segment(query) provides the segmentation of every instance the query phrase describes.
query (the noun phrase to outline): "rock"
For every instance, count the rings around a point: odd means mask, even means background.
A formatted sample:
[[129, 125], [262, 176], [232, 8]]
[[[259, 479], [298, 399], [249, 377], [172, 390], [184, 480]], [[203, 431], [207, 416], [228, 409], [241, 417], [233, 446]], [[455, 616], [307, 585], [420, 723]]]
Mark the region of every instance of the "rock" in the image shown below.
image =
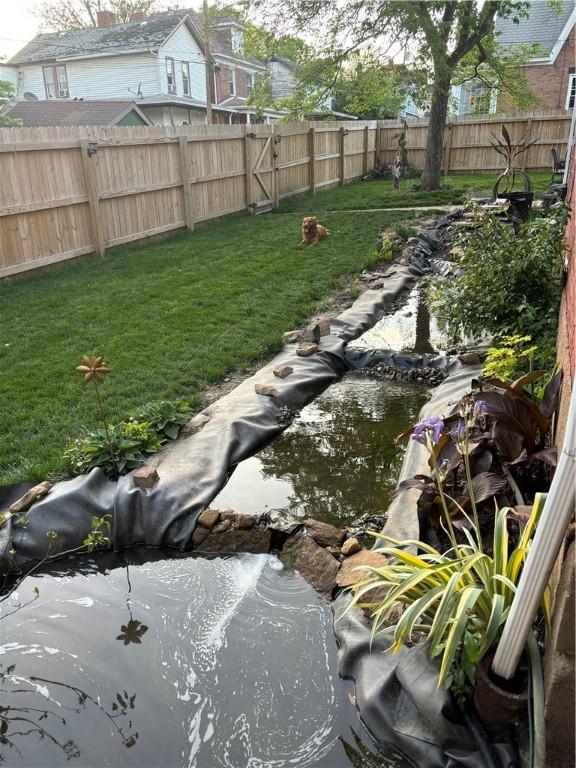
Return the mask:
[[330, 547], [326, 547], [326, 551], [333, 555], [337, 560], [341, 554], [341, 549], [340, 547], [336, 547], [328, 546]]
[[146, 466], [135, 470], [132, 476], [133, 482], [136, 487], [147, 489], [152, 488], [159, 479], [158, 473], [155, 467]]
[[320, 336], [322, 337], [330, 334], [331, 330], [331, 322], [330, 318], [323, 318], [317, 322], [320, 329]]
[[300, 345], [296, 351], [297, 355], [302, 357], [306, 357], [310, 356], [315, 353], [318, 349], [318, 345], [315, 343], [305, 343]]
[[276, 388], [270, 385], [262, 384], [255, 384], [255, 390], [256, 394], [262, 395], [270, 397], [277, 397], [279, 393]]
[[286, 378], [293, 373], [293, 368], [289, 366], [278, 366], [273, 369], [273, 375], [277, 377], [282, 379]]
[[381, 289], [384, 287], [384, 283], [381, 279], [376, 281], [369, 284], [370, 289], [377, 290]]
[[235, 510], [231, 508], [226, 508], [221, 510], [220, 511], [221, 519], [224, 520], [229, 520], [234, 521], [236, 514]]
[[292, 330], [294, 331], [290, 331], [284, 332], [283, 336], [286, 343], [294, 343], [298, 341], [299, 331], [297, 330]]
[[336, 584], [336, 578], [340, 566], [336, 559], [309, 537], [303, 534], [298, 534], [287, 542], [280, 554], [280, 559], [285, 566], [294, 568], [321, 594], [329, 598]]
[[458, 360], [465, 365], [476, 365], [482, 363], [482, 358], [478, 353], [474, 352], [467, 352], [458, 356]]
[[269, 553], [271, 546], [271, 531], [258, 529], [246, 530], [237, 530], [231, 527], [218, 535], [214, 529], [197, 550], [197, 551], [223, 554], [241, 552], [254, 554]]
[[252, 515], [237, 513], [235, 517], [234, 523], [235, 529], [248, 530], [254, 527], [256, 520]]
[[29, 489], [25, 494], [12, 504], [9, 508], [9, 512], [16, 514], [26, 511], [30, 507], [36, 502], [48, 494], [53, 485], [50, 481], [44, 481]]
[[211, 419], [211, 413], [208, 411], [204, 411], [195, 416], [182, 428], [181, 433], [182, 436], [192, 435], [200, 431]]
[[212, 531], [216, 534], [220, 534], [225, 532], [232, 527], [232, 519], [223, 519]]
[[210, 534], [210, 529], [201, 526], [197, 526], [194, 531], [192, 537], [192, 541], [194, 548], [195, 548], [202, 544], [207, 538]]
[[319, 324], [315, 323], [310, 325], [301, 331], [298, 335], [298, 341], [303, 342], [319, 342], [321, 335], [321, 329]]
[[345, 559], [338, 574], [336, 582], [339, 587], [344, 587], [351, 586], [369, 575], [369, 571], [363, 570], [361, 566], [382, 567], [388, 563], [387, 558], [380, 554], [369, 550], [364, 550]]
[[345, 536], [345, 531], [339, 529], [329, 524], [309, 518], [303, 521], [310, 536], [320, 545], [324, 546], [339, 547]]
[[343, 542], [341, 549], [341, 553], [345, 556], [348, 557], [357, 553], [362, 549], [361, 545], [355, 537], [352, 537]]
[[220, 511], [216, 509], [207, 508], [201, 513], [198, 518], [198, 523], [207, 528], [211, 529], [217, 524], [220, 519]]
[[269, 527], [272, 533], [276, 533], [289, 536], [302, 527], [302, 521], [296, 519], [288, 516], [272, 521]]

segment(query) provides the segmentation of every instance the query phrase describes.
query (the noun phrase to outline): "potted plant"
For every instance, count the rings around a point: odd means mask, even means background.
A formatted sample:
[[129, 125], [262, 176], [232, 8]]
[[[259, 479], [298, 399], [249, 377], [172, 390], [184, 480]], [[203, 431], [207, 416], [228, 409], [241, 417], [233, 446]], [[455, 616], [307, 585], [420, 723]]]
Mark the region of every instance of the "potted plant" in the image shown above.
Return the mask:
[[[495, 142], [490, 142], [492, 147], [505, 158], [506, 166], [504, 170], [498, 177], [493, 188], [493, 199], [503, 199], [508, 200], [512, 216], [523, 222], [528, 220], [531, 206], [533, 201], [533, 185], [528, 173], [515, 162], [517, 158], [538, 141], [538, 138], [527, 143], [524, 135], [518, 143], [513, 143], [506, 127], [502, 126], [503, 141], [492, 133]], [[523, 181], [523, 191], [513, 191], [517, 177]]]

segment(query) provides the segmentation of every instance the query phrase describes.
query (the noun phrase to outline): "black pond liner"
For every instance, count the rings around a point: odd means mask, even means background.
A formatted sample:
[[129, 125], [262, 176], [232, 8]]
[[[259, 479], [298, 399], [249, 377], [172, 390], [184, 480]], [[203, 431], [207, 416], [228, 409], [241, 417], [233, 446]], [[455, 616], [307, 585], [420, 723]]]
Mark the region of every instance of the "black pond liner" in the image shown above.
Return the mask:
[[[54, 485], [48, 496], [38, 502], [23, 516], [29, 523], [24, 527], [13, 519], [0, 528], [0, 573], [27, 570], [47, 555], [46, 531], [55, 530], [58, 535], [51, 548], [52, 557], [81, 546], [91, 529], [92, 517], [113, 514], [112, 541], [114, 551], [135, 546], [189, 548], [197, 517], [223, 487], [235, 465], [254, 454], [283, 429], [278, 419], [283, 409], [298, 410], [349, 370], [365, 361], [347, 357], [346, 345], [376, 323], [387, 308], [423, 274], [426, 259], [442, 244], [436, 233], [420, 232], [421, 250], [417, 266], [392, 266], [387, 275], [385, 290], [364, 292], [352, 306], [331, 323], [331, 334], [322, 338], [317, 353], [307, 358], [298, 357], [294, 348], [285, 349], [265, 367], [193, 419], [189, 427], [196, 431], [171, 443], [153, 460], [161, 479], [151, 490], [134, 487], [131, 474], [111, 482], [100, 470]], [[436, 688], [437, 673], [422, 648], [404, 649], [396, 656], [384, 655], [370, 648], [370, 632], [359, 612], [351, 612], [335, 626], [340, 649], [341, 675], [355, 679], [359, 714], [376, 740], [394, 745], [419, 768], [490, 768], [465, 728], [453, 724], [446, 692]], [[255, 394], [255, 383], [273, 385], [279, 394], [273, 398]], [[286, 380], [273, 377], [273, 368], [287, 364], [295, 370]], [[514, 767], [511, 747], [504, 747], [502, 766]], [[6, 510], [17, 489], [4, 491], [0, 511]], [[339, 598], [334, 606], [337, 612], [345, 598]]]
[[[91, 530], [92, 516], [113, 515], [111, 538], [114, 550], [138, 546], [189, 549], [197, 518], [222, 488], [236, 465], [256, 452], [283, 430], [279, 417], [284, 409], [298, 411], [348, 370], [358, 367], [362, 361], [348, 360], [346, 345], [373, 325], [399, 296], [414, 284], [423, 271], [413, 266], [392, 266], [387, 274], [385, 290], [367, 290], [331, 324], [331, 333], [320, 340], [318, 351], [309, 357], [298, 357], [295, 346], [288, 347], [258, 372], [195, 417], [185, 429], [196, 432], [179, 438], [150, 460], [158, 469], [159, 480], [151, 490], [135, 487], [131, 472], [115, 481], [108, 479], [100, 469], [94, 469], [89, 474], [56, 484], [45, 498], [38, 502], [24, 515], [28, 523], [25, 528], [14, 518], [0, 528], [0, 572], [24, 570], [45, 557], [47, 550], [46, 531], [55, 530], [59, 536], [52, 542], [51, 557], [79, 547]], [[255, 384], [273, 385], [279, 393], [274, 398], [256, 394]], [[284, 380], [275, 377], [272, 370], [278, 366], [291, 366], [294, 372]], [[6, 501], [1, 506], [5, 510], [10, 504]]]
[[[403, 647], [396, 655], [389, 652], [391, 637], [371, 637], [371, 623], [362, 611], [355, 607], [348, 610], [351, 595], [342, 592], [333, 603], [334, 627], [339, 647], [339, 669], [341, 676], [355, 680], [357, 704], [361, 718], [371, 734], [381, 744], [392, 744], [418, 768], [514, 768], [519, 765], [515, 748], [510, 743], [487, 738], [478, 722], [469, 714], [463, 717], [456, 711], [449, 692], [437, 687], [438, 665], [430, 660], [425, 646]], [[456, 363], [450, 366], [448, 378], [433, 393], [431, 399], [421, 410], [420, 417], [425, 418], [435, 415], [447, 415], [470, 388], [471, 380], [479, 375], [481, 366], [467, 366]], [[419, 491], [411, 488], [397, 495], [388, 509], [384, 533], [399, 539], [419, 539], [419, 528], [416, 507]], [[406, 451], [399, 481], [428, 470], [426, 450], [417, 442], [411, 441]]]

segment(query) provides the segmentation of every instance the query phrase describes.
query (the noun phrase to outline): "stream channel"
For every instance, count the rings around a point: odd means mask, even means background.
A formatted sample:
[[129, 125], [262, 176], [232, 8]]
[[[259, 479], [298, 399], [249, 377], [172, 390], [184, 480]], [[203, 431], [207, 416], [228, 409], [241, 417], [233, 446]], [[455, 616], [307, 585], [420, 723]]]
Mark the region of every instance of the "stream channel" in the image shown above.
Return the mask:
[[[0, 762], [12, 766], [146, 767], [177, 768], [307, 768], [405, 768], [391, 747], [381, 754], [358, 719], [352, 683], [339, 679], [331, 610], [297, 572], [287, 571], [273, 555], [242, 555], [214, 558], [137, 549], [118, 554], [106, 553], [58, 561], [28, 577], [5, 603], [0, 642], [0, 669], [4, 725], [0, 725]], [[424, 386], [374, 378], [361, 372], [351, 372], [303, 409], [293, 425], [255, 456], [241, 463], [211, 506], [232, 507], [237, 511], [310, 516], [343, 527], [365, 514], [383, 514], [401, 467], [403, 448], [394, 444], [394, 437], [415, 421], [428, 395]], [[431, 351], [441, 343], [435, 324], [423, 318], [417, 288], [354, 345], [403, 351]]]

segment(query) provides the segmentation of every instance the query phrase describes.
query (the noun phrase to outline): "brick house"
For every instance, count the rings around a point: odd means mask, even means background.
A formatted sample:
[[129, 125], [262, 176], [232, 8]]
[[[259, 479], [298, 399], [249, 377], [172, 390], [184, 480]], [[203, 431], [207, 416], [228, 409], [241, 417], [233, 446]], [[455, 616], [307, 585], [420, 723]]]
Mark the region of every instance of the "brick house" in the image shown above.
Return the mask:
[[[537, 108], [542, 109], [572, 109], [575, 103], [576, 93], [576, 9], [573, 0], [566, 0], [563, 9], [558, 13], [544, 0], [537, 0], [531, 3], [529, 18], [521, 20], [519, 24], [514, 24], [511, 18], [497, 20], [496, 25], [500, 46], [510, 49], [522, 44], [537, 43], [543, 52], [521, 67], [538, 101]], [[498, 98], [497, 110], [511, 111], [504, 99]]]
[[[271, 108], [264, 110], [262, 117], [257, 117], [255, 109], [247, 103], [250, 95], [258, 80], [265, 77], [268, 71], [267, 63], [245, 53], [244, 45], [244, 27], [235, 20], [224, 20], [218, 24], [209, 42], [209, 49], [213, 73], [213, 100], [214, 122], [227, 123], [237, 123], [272, 122], [281, 117], [281, 113]], [[189, 9], [188, 14], [193, 21], [197, 29], [201, 30], [203, 26], [201, 14]]]

